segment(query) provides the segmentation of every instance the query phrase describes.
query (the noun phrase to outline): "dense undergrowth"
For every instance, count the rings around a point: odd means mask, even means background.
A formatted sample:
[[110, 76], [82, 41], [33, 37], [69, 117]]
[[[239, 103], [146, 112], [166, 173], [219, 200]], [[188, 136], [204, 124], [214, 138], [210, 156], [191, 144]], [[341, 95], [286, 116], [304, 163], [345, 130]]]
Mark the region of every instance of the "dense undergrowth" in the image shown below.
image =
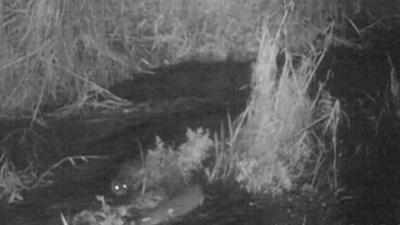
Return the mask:
[[[315, 75], [323, 59], [332, 46], [344, 46], [355, 49], [365, 48], [370, 33], [383, 27], [390, 30], [398, 5], [388, 0], [386, 6], [375, 7], [371, 1], [322, 1], [318, 0], [284, 1], [256, 0], [252, 1], [230, 0], [203, 1], [197, 0], [105, 1], [25, 0], [13, 2], [2, 0], [0, 12], [2, 34], [0, 41], [2, 52], [0, 59], [0, 112], [4, 115], [30, 116], [33, 122], [38, 122], [47, 116], [92, 109], [117, 107], [128, 102], [106, 90], [116, 81], [128, 78], [131, 73], [143, 71], [162, 65], [168, 65], [190, 60], [211, 61], [239, 60], [256, 60], [253, 73], [252, 93], [246, 108], [240, 117], [228, 123], [228, 134], [211, 135], [207, 133], [188, 133], [188, 142], [176, 152], [189, 152], [178, 157], [183, 169], [196, 165], [208, 155], [212, 155], [213, 162], [207, 167], [201, 167], [210, 181], [233, 178], [250, 192], [278, 194], [295, 189], [316, 191], [327, 187], [333, 191], [342, 189], [339, 170], [338, 127], [345, 119], [341, 101], [333, 97], [325, 88], [327, 80], [318, 80]], [[3, 156], [0, 177], [0, 197], [15, 200], [22, 199], [20, 192], [28, 187], [21, 178], [10, 175], [18, 174]], [[196, 140], [206, 145], [200, 152]], [[386, 93], [396, 99], [398, 93]]]
[[[279, 43], [279, 49], [287, 48], [294, 52], [322, 48], [325, 43], [321, 42], [330, 24], [335, 23], [335, 29], [343, 27], [343, 16], [348, 16], [350, 22], [353, 15], [360, 11], [359, 7], [368, 5], [361, 0], [351, 4], [344, 1], [327, 1], [305, 0], [299, 2], [259, 0], [247, 1], [236, 0], [200, 1], [195, 0], [141, 1], [81, 1], [49, 0], [33, 1], [29, 0], [17, 1], [1, 0], [0, 20], [2, 36], [0, 41], [2, 52], [0, 57], [1, 87], [0, 86], [1, 114], [11, 116], [30, 116], [37, 120], [46, 113], [63, 111], [72, 112], [76, 109], [88, 108], [117, 107], [122, 100], [106, 90], [116, 81], [129, 78], [132, 73], [163, 65], [168, 65], [190, 60], [213, 61], [256, 59], [262, 33], [265, 27], [274, 33], [279, 29], [284, 7], [294, 7], [289, 21], [285, 22], [285, 46]], [[335, 41], [341, 44], [353, 44], [337, 35]]]

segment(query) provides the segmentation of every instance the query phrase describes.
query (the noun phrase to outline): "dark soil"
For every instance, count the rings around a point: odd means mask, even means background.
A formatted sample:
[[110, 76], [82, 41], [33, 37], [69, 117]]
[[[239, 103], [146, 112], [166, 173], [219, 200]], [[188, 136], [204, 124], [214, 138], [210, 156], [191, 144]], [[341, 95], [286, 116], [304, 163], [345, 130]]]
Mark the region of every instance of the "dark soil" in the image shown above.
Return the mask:
[[325, 60], [325, 64], [320, 68], [331, 68], [334, 75], [328, 84], [327, 88], [333, 96], [340, 99], [345, 115], [339, 130], [339, 154], [340, 182], [341, 190], [337, 197], [338, 206], [343, 224], [400, 224], [400, 166], [399, 162], [400, 156], [400, 119], [396, 114], [396, 110], [391, 98], [390, 85], [390, 74], [391, 68], [387, 58], [390, 57], [395, 67], [397, 79], [400, 80], [400, 44], [400, 34], [397, 30], [393, 31], [383, 31], [378, 35], [371, 38], [370, 48], [361, 50], [337, 49], [331, 52]]

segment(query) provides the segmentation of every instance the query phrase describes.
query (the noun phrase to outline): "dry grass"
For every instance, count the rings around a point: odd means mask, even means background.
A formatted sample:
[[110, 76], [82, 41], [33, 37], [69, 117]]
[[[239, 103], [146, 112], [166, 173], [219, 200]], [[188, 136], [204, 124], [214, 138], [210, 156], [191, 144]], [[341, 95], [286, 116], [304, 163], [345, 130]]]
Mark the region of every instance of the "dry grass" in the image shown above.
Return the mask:
[[30, 189], [30, 185], [32, 184], [36, 177], [36, 173], [33, 171], [32, 166], [28, 166], [25, 170], [21, 171], [17, 171], [12, 163], [7, 160], [6, 154], [3, 153], [0, 158], [0, 200], [5, 201], [9, 203], [13, 203], [23, 201], [23, 197], [22, 192]]
[[17, 170], [12, 162], [8, 161], [7, 155], [4, 151], [0, 158], [0, 200], [9, 202], [7, 203], [12, 203], [19, 202], [24, 200], [24, 192], [32, 190], [38, 188], [47, 186], [52, 183], [52, 176], [54, 175], [54, 171], [62, 165], [69, 162], [72, 166], [76, 166], [78, 161], [88, 162], [88, 160], [93, 159], [98, 159], [102, 157], [96, 156], [74, 156], [66, 157], [62, 159], [50, 167], [46, 170], [42, 172], [38, 172], [34, 163], [30, 163], [25, 169], [21, 170]]
[[[349, 2], [344, 0], [327, 1], [313, 0], [290, 1], [283, 7], [283, 1], [261, 0], [244, 1], [240, 0], [141, 0], [104, 1], [28, 0], [15, 1], [0, 0], [0, 30], [3, 34], [0, 38], [0, 99], [1, 103], [0, 112], [4, 115], [25, 115], [32, 116], [34, 120], [49, 112], [58, 112], [64, 107], [63, 113], [70, 113], [83, 108], [117, 107], [124, 102], [104, 90], [116, 81], [128, 78], [133, 71], [140, 71], [164, 64], [171, 64], [187, 60], [221, 60], [232, 59], [236, 60], [255, 59], [259, 48], [259, 38], [265, 26], [273, 33], [280, 29], [285, 7], [294, 7], [289, 19], [285, 24], [285, 45], [279, 45], [292, 51], [315, 51], [323, 46], [321, 35], [329, 24], [335, 22], [338, 31], [344, 23], [352, 23], [352, 17], [365, 8], [371, 9], [369, 13], [377, 18], [381, 17], [384, 6], [374, 8], [370, 0]], [[354, 44], [335, 35], [335, 43], [349, 45]], [[359, 32], [364, 28], [353, 27]]]
[[[240, 153], [236, 163], [237, 167], [236, 179], [240, 182], [251, 192], [269, 192], [274, 194], [279, 193], [283, 190], [289, 190], [293, 188], [298, 178], [303, 178], [307, 171], [305, 169], [309, 164], [316, 147], [315, 139], [322, 139], [326, 133], [316, 135], [315, 130], [319, 125], [329, 123], [326, 128], [333, 131], [329, 134], [335, 137], [338, 118], [337, 107], [330, 107], [320, 108], [318, 103], [326, 100], [318, 93], [314, 100], [309, 98], [308, 91], [316, 70], [330, 44], [333, 29], [332, 24], [328, 24], [323, 33], [318, 34], [323, 38], [317, 44], [313, 42], [317, 35], [313, 34], [309, 37], [292, 42], [286, 35], [293, 31], [291, 20], [294, 18], [299, 19], [294, 3], [290, 2], [284, 9], [284, 15], [279, 17], [281, 24], [277, 29], [269, 29], [267, 25], [262, 35], [258, 59], [254, 74], [254, 89], [248, 106], [241, 119], [246, 121], [240, 129], [241, 134], [236, 137], [234, 148]], [[278, 54], [284, 54], [284, 61], [281, 68], [277, 67]], [[298, 48], [291, 47], [294, 42]]]
[[221, 128], [219, 134], [215, 133], [213, 140], [213, 152], [209, 152], [212, 157], [210, 157], [212, 161], [208, 167], [204, 168], [204, 171], [209, 183], [212, 183], [219, 180], [227, 180], [232, 178], [232, 175], [235, 169], [235, 165], [237, 155], [234, 151], [233, 146], [233, 142], [235, 139], [234, 127], [235, 125], [232, 121], [229, 113], [227, 119], [228, 131], [228, 135], [225, 134], [224, 123], [221, 124]]
[[215, 60], [224, 60], [228, 58], [245, 59], [257, 52], [256, 31], [256, 21], [260, 19], [261, 13], [254, 13], [261, 1], [248, 2], [220, 0], [216, 1], [156, 0], [146, 1], [142, 0], [130, 1], [88, 1], [42, 0], [38, 1], [26, 0], [15, 2], [3, 0], [0, 3], [0, 29], [3, 34], [0, 41], [1, 54], [0, 59], [0, 99], [2, 103], [0, 110], [3, 114], [33, 115], [33, 119], [45, 112], [51, 112], [66, 106], [69, 112], [84, 107], [95, 108], [102, 107], [102, 101], [121, 101], [103, 90], [117, 81], [129, 77], [132, 71], [138, 71], [163, 64], [169, 64], [192, 59]]

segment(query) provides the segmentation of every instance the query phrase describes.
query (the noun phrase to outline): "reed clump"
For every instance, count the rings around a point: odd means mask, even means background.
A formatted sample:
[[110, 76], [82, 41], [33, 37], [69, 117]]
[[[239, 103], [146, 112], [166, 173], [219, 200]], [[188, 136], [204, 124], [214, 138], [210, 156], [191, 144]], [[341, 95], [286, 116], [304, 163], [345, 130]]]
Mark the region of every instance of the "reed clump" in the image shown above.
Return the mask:
[[[302, 5], [297, 2], [289, 1], [279, 9], [282, 14], [265, 22], [263, 31], [260, 35], [260, 47], [258, 53], [257, 63], [253, 72], [253, 91], [248, 106], [237, 123], [235, 134], [232, 141], [235, 154], [235, 179], [251, 192], [259, 192], [277, 194], [310, 182], [318, 176], [318, 167], [321, 159], [314, 156], [335, 150], [335, 145], [329, 145], [328, 143], [336, 142], [336, 131], [341, 112], [339, 102], [322, 94], [324, 88], [320, 88], [316, 95], [310, 96], [310, 90], [316, 71], [326, 52], [332, 44], [334, 28], [334, 21], [324, 20], [320, 21], [307, 27], [300, 28], [311, 13], [301, 14], [307, 10], [309, 5]], [[326, 8], [326, 12], [331, 12], [332, 18], [336, 16], [336, 11]], [[335, 169], [336, 163], [333, 158], [328, 164]], [[270, 23], [275, 19], [276, 23]], [[331, 7], [328, 3], [326, 7]], [[325, 107], [321, 107], [323, 102]]]

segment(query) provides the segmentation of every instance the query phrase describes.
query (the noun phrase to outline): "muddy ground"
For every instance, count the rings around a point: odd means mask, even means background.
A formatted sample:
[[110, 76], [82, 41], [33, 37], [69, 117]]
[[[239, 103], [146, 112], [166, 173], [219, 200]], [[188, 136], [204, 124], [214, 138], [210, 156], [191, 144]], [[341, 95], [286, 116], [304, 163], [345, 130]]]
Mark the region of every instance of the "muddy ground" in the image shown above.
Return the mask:
[[[131, 80], [116, 85], [112, 90], [122, 97], [132, 100], [136, 104], [117, 111], [87, 113], [78, 117], [50, 120], [46, 126], [35, 126], [28, 130], [29, 121], [3, 121], [0, 132], [3, 147], [9, 151], [10, 159], [20, 168], [25, 167], [27, 157], [37, 159], [44, 170], [66, 156], [93, 155], [104, 157], [72, 166], [69, 162], [56, 169], [52, 185], [24, 193], [24, 202], [12, 204], [0, 203], [0, 224], [19, 225], [40, 225], [61, 224], [60, 213], [69, 219], [82, 210], [92, 207], [95, 202], [95, 194], [110, 197], [109, 183], [121, 162], [130, 157], [137, 157], [141, 145], [145, 149], [153, 145], [155, 135], [172, 144], [182, 142], [187, 127], [196, 128], [201, 126], [217, 132], [222, 122], [226, 121], [228, 111], [235, 118], [244, 108], [250, 92], [251, 63], [188, 63], [158, 70], [152, 75], [138, 75]], [[339, 167], [340, 189], [323, 188], [317, 193], [295, 191], [275, 197], [249, 195], [232, 184], [216, 184], [207, 188], [207, 197], [204, 205], [174, 224], [316, 224], [397, 224], [400, 219], [400, 195], [399, 158], [400, 154], [399, 119], [384, 110], [384, 94], [388, 87], [390, 69], [386, 55], [393, 46], [383, 48], [359, 50], [337, 49], [330, 51], [318, 72], [320, 80], [324, 80], [323, 74], [331, 68], [334, 75], [327, 86], [333, 96], [340, 99], [346, 114], [346, 120], [340, 126], [339, 139], [340, 159]], [[393, 58], [400, 55], [392, 51]]]

